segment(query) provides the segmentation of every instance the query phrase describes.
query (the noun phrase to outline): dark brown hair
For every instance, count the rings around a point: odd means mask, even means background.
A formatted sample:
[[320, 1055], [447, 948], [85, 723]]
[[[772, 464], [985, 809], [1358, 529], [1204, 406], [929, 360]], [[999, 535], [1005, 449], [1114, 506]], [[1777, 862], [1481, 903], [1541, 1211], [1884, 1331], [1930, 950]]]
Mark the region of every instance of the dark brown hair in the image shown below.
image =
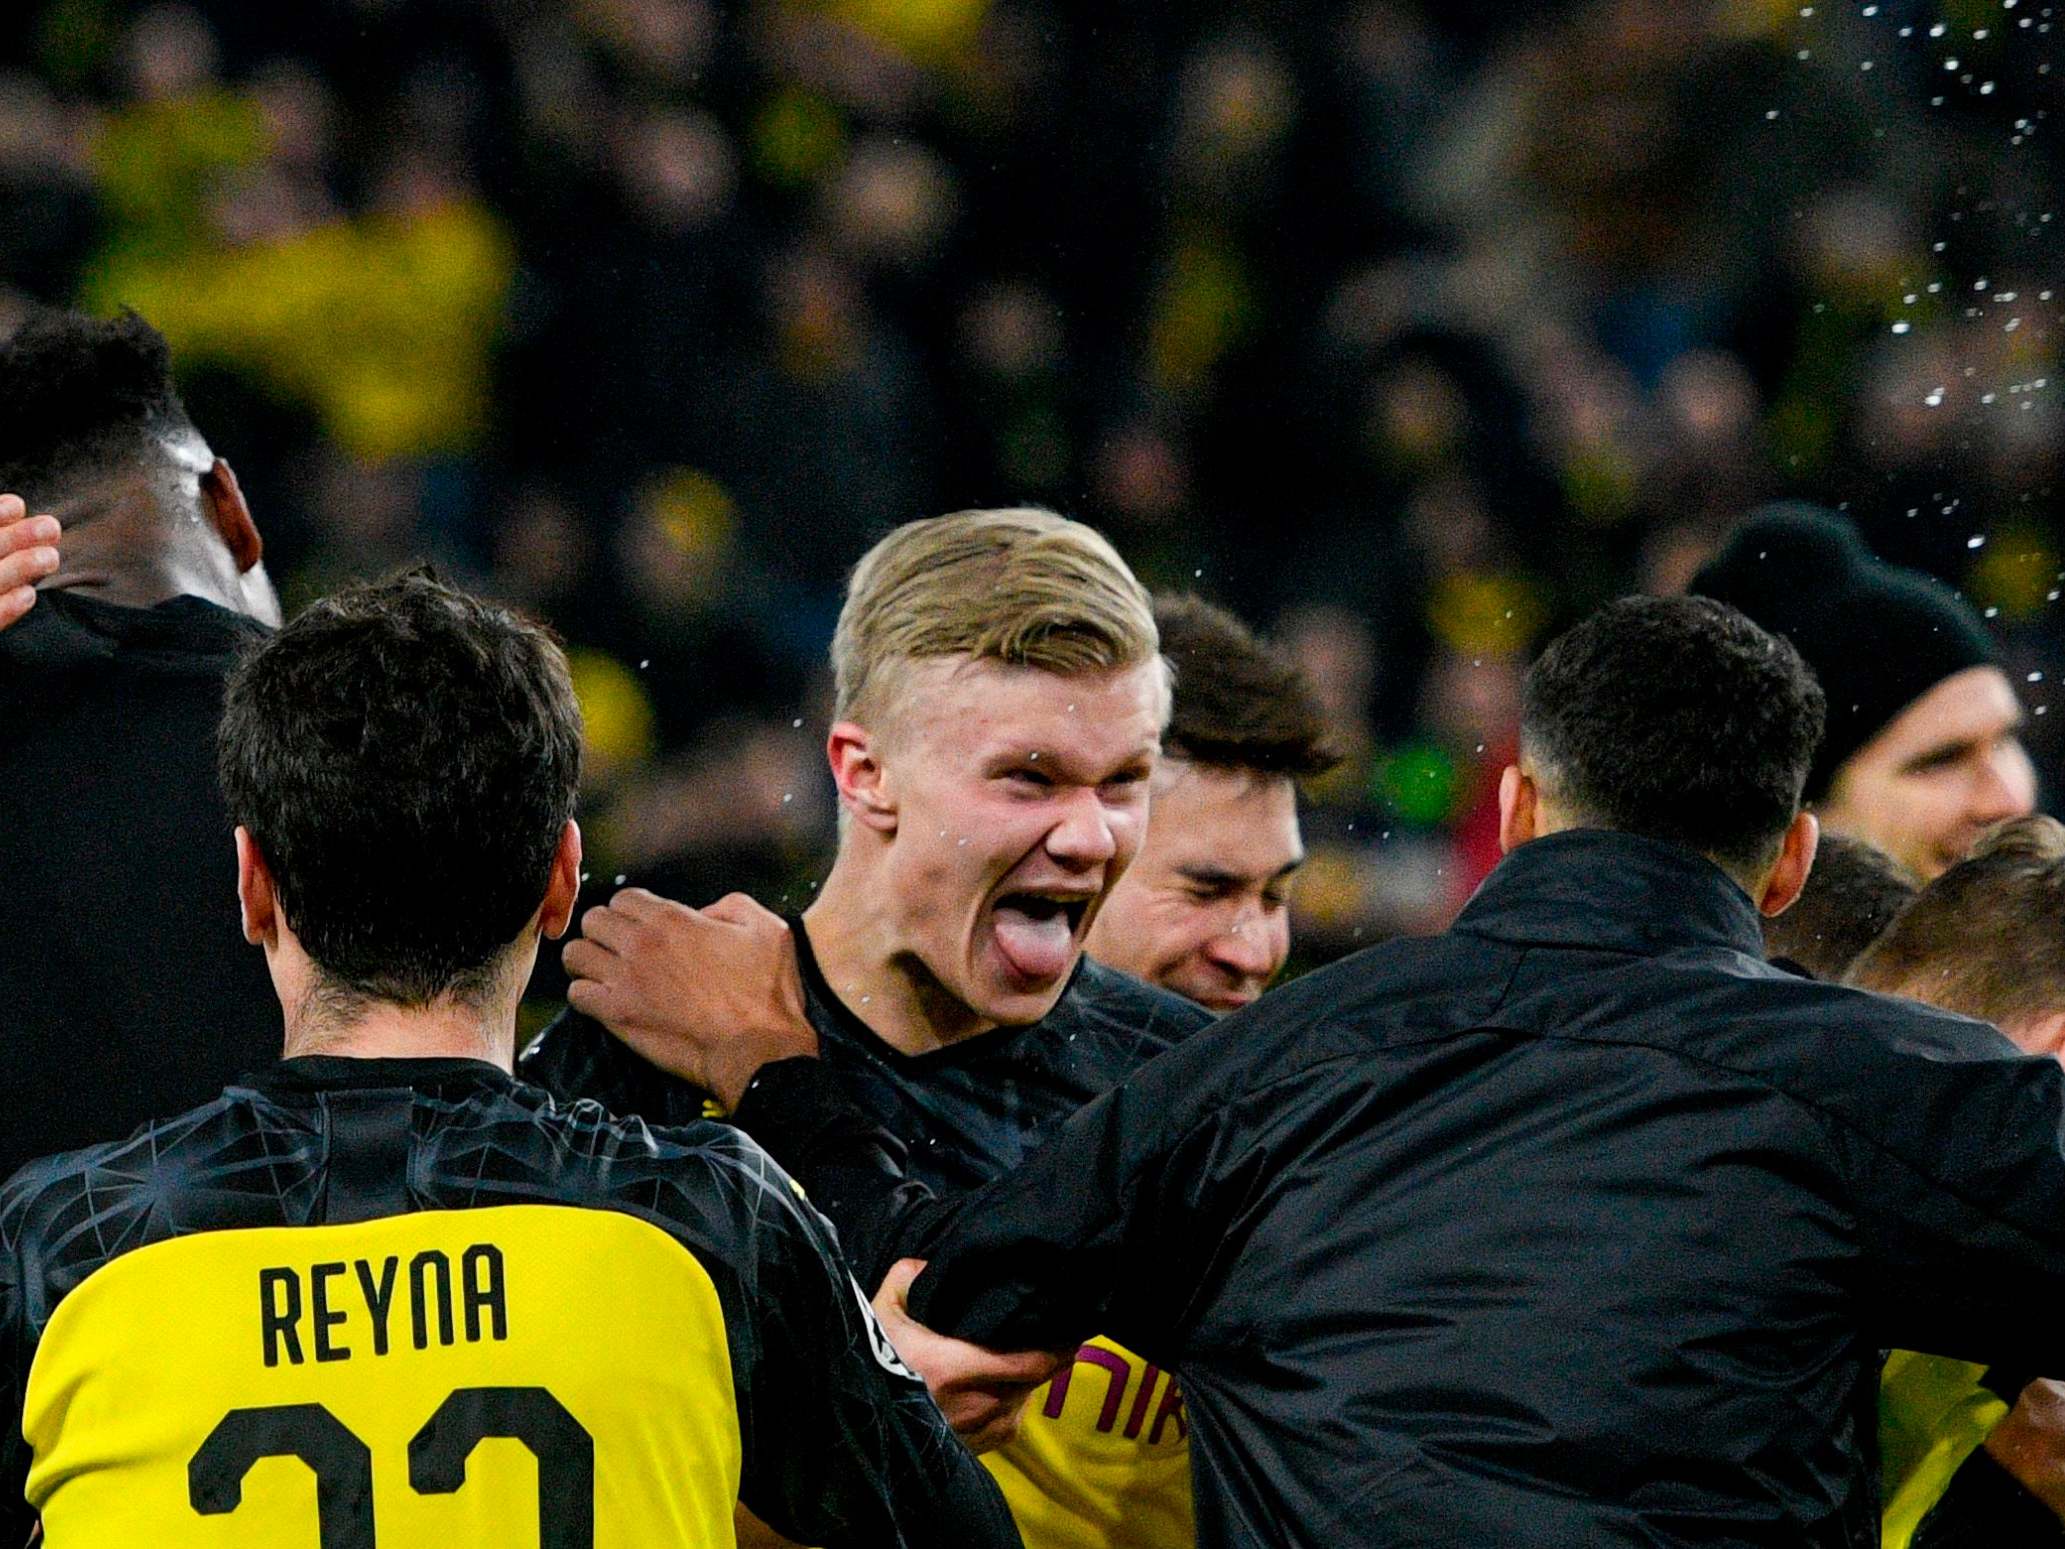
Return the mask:
[[1260, 640], [1237, 618], [1195, 596], [1158, 597], [1153, 608], [1163, 654], [1175, 674], [1171, 722], [1164, 736], [1164, 747], [1171, 755], [1216, 768], [1300, 779], [1321, 775], [1339, 763], [1316, 695], [1298, 665]]
[[1787, 959], [1822, 980], [1840, 980], [1860, 955], [1875, 942], [1918, 891], [1918, 883], [1903, 867], [1872, 845], [1851, 837], [1824, 834], [1807, 882], [1798, 899], [1783, 912], [1762, 922], [1768, 957]]

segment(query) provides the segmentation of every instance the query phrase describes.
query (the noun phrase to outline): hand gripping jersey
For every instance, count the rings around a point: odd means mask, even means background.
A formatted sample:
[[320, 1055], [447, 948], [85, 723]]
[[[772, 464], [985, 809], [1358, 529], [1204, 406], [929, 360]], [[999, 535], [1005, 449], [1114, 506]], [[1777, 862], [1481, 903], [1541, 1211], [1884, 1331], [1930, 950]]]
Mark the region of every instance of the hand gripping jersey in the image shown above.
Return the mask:
[[[910, 1057], [888, 1046], [853, 1013], [820, 972], [801, 921], [792, 920], [808, 1014], [819, 1036], [823, 1060], [858, 1104], [909, 1147], [911, 1174], [943, 1194], [974, 1188], [1012, 1169], [1070, 1114], [1212, 1020], [1201, 1008], [1085, 958], [1049, 1016], [1032, 1026], [994, 1031], [934, 1053]], [[1175, 1378], [1107, 1339], [1083, 1344], [1074, 1362], [1032, 1398], [1018, 1438], [982, 1458], [1000, 1484], [1029, 1549], [1187, 1549], [1194, 1541], [1186, 1420]], [[612, 1109], [669, 1122], [704, 1112], [704, 1095], [640, 1059], [591, 1021], [571, 1015], [550, 1027], [524, 1059], [524, 1074], [556, 1091], [596, 1099]], [[869, 1256], [867, 1244], [851, 1244], [857, 1263]]]
[[649, 1549], [732, 1543], [737, 1501], [789, 1536], [824, 1545], [1012, 1545], [1018, 1541], [994, 1489], [893, 1354], [819, 1219], [762, 1151], [723, 1125], [657, 1133], [584, 1103], [567, 1109], [479, 1061], [300, 1059], [125, 1141], [30, 1164], [0, 1192], [0, 1381], [13, 1423], [0, 1439], [0, 1543], [20, 1544], [39, 1513], [49, 1549], [289, 1545], [337, 1549], [477, 1549], [534, 1542], [542, 1549]]

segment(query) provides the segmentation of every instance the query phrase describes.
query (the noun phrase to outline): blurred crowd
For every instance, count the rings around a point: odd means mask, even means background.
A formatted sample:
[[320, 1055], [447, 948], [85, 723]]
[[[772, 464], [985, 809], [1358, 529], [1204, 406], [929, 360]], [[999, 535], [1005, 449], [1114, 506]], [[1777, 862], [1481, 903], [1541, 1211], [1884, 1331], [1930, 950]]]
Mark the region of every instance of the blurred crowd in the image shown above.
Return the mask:
[[592, 738], [586, 820], [597, 886], [623, 875], [697, 902], [737, 884], [800, 908], [831, 836], [823, 662], [845, 567], [891, 523], [964, 506], [1042, 502], [1101, 526], [1153, 587], [1203, 592], [1276, 634], [1317, 680], [1349, 758], [1313, 792], [1298, 938], [1312, 956], [1444, 921], [1496, 856], [1493, 795], [1528, 651], [1554, 626], [1627, 588], [1676, 589], [1751, 504], [1793, 494], [1848, 509], [1883, 556], [1951, 578], [2003, 632], [2028, 699], [2039, 770], [2062, 751], [2044, 700], [2065, 659], [2065, 536], [2058, 519], [2060, 266], [2052, 8], [2033, 0], [1576, 0], [1519, 7], [1478, 0], [1205, 0], [1181, 6], [1047, 0], [312, 0], [293, 6], [31, 0], [0, 15], [0, 330], [36, 301], [136, 307], [170, 337], [194, 419], [241, 474], [289, 605], [417, 554], [552, 621], [571, 645]]

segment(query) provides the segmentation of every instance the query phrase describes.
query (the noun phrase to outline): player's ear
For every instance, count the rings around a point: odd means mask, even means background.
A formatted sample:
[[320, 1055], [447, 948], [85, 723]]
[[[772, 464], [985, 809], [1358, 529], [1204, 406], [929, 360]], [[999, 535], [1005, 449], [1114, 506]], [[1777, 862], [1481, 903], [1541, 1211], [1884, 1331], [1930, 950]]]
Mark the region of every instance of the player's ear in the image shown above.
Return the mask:
[[1539, 796], [1534, 780], [1517, 764], [1507, 765], [1502, 774], [1499, 791], [1499, 838], [1502, 852], [1508, 853], [1539, 835]]
[[248, 829], [240, 825], [235, 830], [235, 843], [238, 862], [238, 895], [243, 932], [247, 941], [254, 945], [269, 945], [277, 938], [278, 922], [276, 893], [267, 862]]
[[543, 936], [558, 940], [567, 930], [578, 899], [582, 853], [582, 838], [576, 821], [568, 820], [562, 829], [553, 859], [546, 893], [540, 910], [539, 925]]
[[1778, 860], [1758, 899], [1759, 910], [1767, 916], [1777, 916], [1797, 899], [1807, 880], [1818, 848], [1819, 829], [1817, 817], [1803, 810], [1797, 813], [1784, 838]]
[[854, 722], [835, 723], [828, 734], [827, 756], [843, 809], [857, 821], [886, 835], [895, 832], [897, 809], [887, 782], [878, 737]]
[[200, 482], [203, 500], [209, 511], [212, 523], [227, 546], [240, 574], [248, 573], [261, 562], [263, 554], [262, 540], [233, 471], [227, 461], [218, 457]]

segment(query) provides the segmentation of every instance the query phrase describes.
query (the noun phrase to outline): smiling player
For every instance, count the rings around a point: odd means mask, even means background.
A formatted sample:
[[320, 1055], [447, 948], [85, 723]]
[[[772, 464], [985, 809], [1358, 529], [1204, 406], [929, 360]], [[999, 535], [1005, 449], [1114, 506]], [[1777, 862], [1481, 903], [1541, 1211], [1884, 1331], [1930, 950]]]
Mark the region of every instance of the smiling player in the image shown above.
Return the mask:
[[[807, 1015], [825, 1060], [842, 1069], [871, 1115], [911, 1148], [915, 1169], [934, 1189], [961, 1191], [1007, 1171], [1065, 1117], [1207, 1020], [1201, 1009], [1082, 956], [1083, 941], [1141, 844], [1170, 691], [1148, 596], [1104, 538], [1050, 512], [1016, 509], [960, 513], [899, 528], [867, 555], [854, 572], [833, 645], [838, 703], [826, 750], [842, 804], [839, 855], [814, 904], [791, 928], [795, 961], [754, 992], [795, 998]], [[1035, 1397], [1021, 1434], [988, 1458], [1030, 1546], [1176, 1546], [1192, 1539], [1184, 1415], [1170, 1379], [1143, 1360], [1100, 1339]], [[700, 912], [633, 890], [584, 918], [585, 940], [567, 948], [574, 1006], [627, 1034], [710, 992], [698, 976], [696, 936], [750, 903], [737, 898]], [[549, 1029], [524, 1064], [529, 1078], [619, 1111], [670, 1121], [700, 1112], [705, 1095], [648, 1065], [593, 1022], [573, 1017]]]

